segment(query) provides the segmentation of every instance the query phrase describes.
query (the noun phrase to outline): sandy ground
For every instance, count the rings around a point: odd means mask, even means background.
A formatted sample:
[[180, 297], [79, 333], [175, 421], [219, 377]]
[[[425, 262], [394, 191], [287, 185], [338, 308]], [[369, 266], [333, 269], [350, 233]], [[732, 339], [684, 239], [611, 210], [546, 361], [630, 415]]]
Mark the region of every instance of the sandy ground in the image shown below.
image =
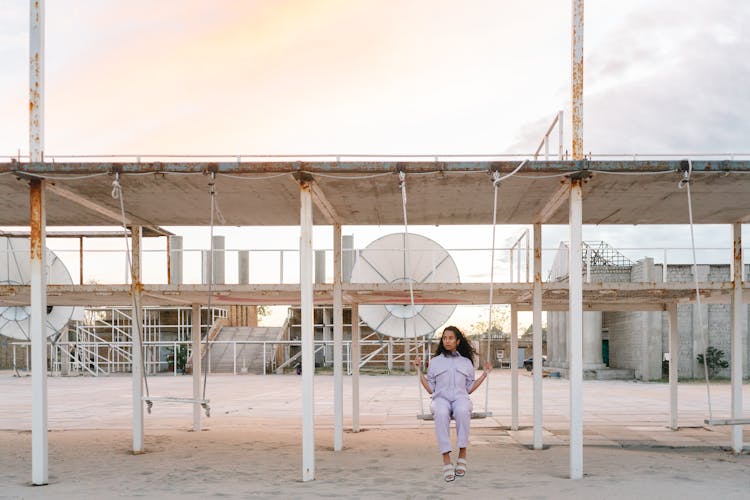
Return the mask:
[[[544, 379], [546, 450], [531, 450], [531, 378], [521, 377], [520, 431], [510, 431], [509, 380], [507, 373], [494, 373], [489, 399], [493, 418], [473, 421], [467, 477], [443, 483], [431, 423], [416, 420], [419, 405], [414, 377], [394, 376], [362, 377], [361, 418], [363, 433], [345, 432], [343, 451], [332, 451], [332, 377], [316, 376], [316, 480], [301, 483], [300, 379], [295, 376], [211, 376], [208, 381], [213, 413], [201, 432], [191, 432], [192, 410], [184, 405], [159, 405], [146, 419], [146, 454], [130, 454], [130, 378], [49, 378], [49, 486], [31, 487], [30, 379], [1, 372], [0, 389], [5, 399], [0, 415], [0, 498], [200, 497], [403, 498], [445, 498], [463, 494], [493, 498], [750, 498], [750, 454], [735, 455], [722, 448], [730, 444], [729, 428], [705, 428], [701, 424], [706, 412], [705, 387], [695, 383], [680, 386], [680, 431], [666, 430], [668, 386], [625, 382], [584, 382], [585, 412], [584, 480], [567, 480], [569, 469], [567, 438], [567, 381]], [[189, 396], [190, 377], [161, 377], [150, 378], [151, 394]], [[714, 416], [725, 415], [729, 386], [712, 386]], [[345, 427], [349, 428], [351, 412], [349, 379], [345, 384]], [[483, 393], [474, 401], [477, 409], [484, 406]]]

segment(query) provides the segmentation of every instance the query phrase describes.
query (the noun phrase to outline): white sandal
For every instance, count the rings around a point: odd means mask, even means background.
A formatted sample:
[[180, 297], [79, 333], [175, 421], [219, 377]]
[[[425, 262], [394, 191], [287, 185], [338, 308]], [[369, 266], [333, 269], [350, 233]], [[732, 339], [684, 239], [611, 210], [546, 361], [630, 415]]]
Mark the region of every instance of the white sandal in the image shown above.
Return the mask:
[[456, 476], [455, 471], [453, 464], [445, 464], [443, 467], [443, 477], [446, 482], [450, 482], [454, 481]]
[[466, 460], [462, 458], [458, 458], [456, 464], [455, 471], [455, 475], [458, 477], [463, 477], [466, 473], [468, 464]]

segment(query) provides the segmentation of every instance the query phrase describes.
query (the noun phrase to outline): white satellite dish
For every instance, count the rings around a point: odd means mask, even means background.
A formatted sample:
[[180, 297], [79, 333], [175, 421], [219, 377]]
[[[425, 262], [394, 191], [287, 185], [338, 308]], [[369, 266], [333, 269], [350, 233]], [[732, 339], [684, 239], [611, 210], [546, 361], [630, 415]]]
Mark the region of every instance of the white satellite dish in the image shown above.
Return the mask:
[[[394, 233], [375, 240], [358, 253], [352, 272], [351, 283], [388, 283], [395, 284], [411, 282], [415, 285], [426, 283], [459, 283], [459, 273], [455, 263], [448, 252], [437, 243], [430, 239], [420, 235], [411, 233]], [[419, 337], [432, 334], [449, 319], [457, 305], [412, 304], [407, 298], [407, 304], [363, 305], [359, 307], [359, 315], [373, 331], [392, 337], [407, 338], [415, 336]]]
[[[0, 237], [0, 284], [11, 285], [28, 285], [30, 281], [30, 244], [27, 238], [18, 238]], [[0, 307], [0, 335], [19, 340], [30, 340], [30, 306], [11, 306], [9, 307]], [[65, 306], [47, 307], [47, 336], [50, 337], [62, 331], [70, 320], [76, 308]], [[72, 284], [72, 279], [65, 265], [53, 251], [47, 249], [47, 284]]]

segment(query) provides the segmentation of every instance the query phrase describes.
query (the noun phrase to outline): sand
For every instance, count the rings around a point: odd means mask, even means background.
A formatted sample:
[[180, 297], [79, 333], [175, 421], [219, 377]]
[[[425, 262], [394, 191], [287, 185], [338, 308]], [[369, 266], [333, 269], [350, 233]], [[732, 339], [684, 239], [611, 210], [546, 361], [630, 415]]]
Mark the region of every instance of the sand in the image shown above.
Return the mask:
[[[28, 486], [31, 476], [30, 379], [0, 374], [0, 390], [10, 398], [0, 414], [0, 466], [0, 498], [101, 498], [105, 497], [194, 498], [204, 497], [255, 498], [445, 498], [464, 495], [498, 498], [747, 498], [750, 494], [750, 454], [735, 455], [721, 448], [730, 442], [727, 428], [710, 429], [695, 424], [675, 432], [664, 428], [664, 384], [584, 383], [589, 396], [602, 395], [587, 405], [584, 456], [584, 480], [570, 481], [565, 417], [559, 413], [564, 405], [566, 382], [545, 380], [545, 450], [528, 449], [532, 430], [525, 425], [519, 432], [508, 429], [507, 374], [494, 376], [491, 400], [496, 417], [474, 422], [469, 453], [469, 473], [451, 484], [443, 482], [431, 423], [417, 421], [412, 377], [362, 377], [362, 433], [345, 432], [343, 450], [334, 453], [330, 399], [332, 377], [316, 377], [316, 480], [301, 483], [301, 441], [298, 382], [294, 376], [220, 376], [211, 378], [213, 413], [201, 432], [191, 432], [191, 410], [181, 405], [163, 405], [146, 417], [146, 453], [134, 456], [130, 451], [128, 377], [50, 379], [49, 485], [37, 487]], [[152, 390], [189, 391], [189, 377], [158, 377], [152, 381]], [[680, 387], [685, 406], [700, 414], [700, 385]], [[529, 393], [524, 392], [522, 424], [530, 422]], [[716, 388], [720, 404], [728, 386]], [[525, 391], [530, 387], [531, 379], [523, 378], [520, 387]], [[350, 407], [346, 400], [345, 426], [349, 427]]]

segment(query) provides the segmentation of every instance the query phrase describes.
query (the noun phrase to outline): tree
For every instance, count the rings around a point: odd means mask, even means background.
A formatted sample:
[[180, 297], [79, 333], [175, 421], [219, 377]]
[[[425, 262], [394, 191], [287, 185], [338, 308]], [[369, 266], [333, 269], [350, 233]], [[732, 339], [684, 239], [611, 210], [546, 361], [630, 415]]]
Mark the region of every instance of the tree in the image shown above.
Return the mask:
[[[710, 378], [712, 377], [721, 369], [727, 368], [730, 365], [726, 359], [724, 351], [721, 350], [713, 346], [708, 346], [705, 353], [706, 364]], [[697, 360], [702, 366], [704, 363], [704, 354], [702, 353], [697, 355]]]
[[491, 326], [487, 320], [480, 320], [472, 324], [469, 329], [469, 335], [483, 335], [487, 333], [493, 336], [501, 336], [505, 335], [505, 328], [508, 327], [510, 314], [508, 305], [494, 305], [492, 309], [492, 322]]

